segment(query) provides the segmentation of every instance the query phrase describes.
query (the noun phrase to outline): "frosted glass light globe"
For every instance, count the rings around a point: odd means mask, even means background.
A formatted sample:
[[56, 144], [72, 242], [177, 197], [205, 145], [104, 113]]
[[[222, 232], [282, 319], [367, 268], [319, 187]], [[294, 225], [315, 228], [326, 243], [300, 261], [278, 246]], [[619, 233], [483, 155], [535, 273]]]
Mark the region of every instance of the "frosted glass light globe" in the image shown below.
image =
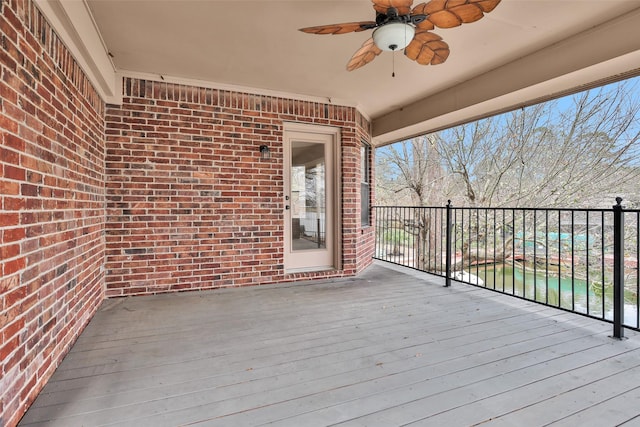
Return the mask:
[[377, 28], [373, 33], [374, 43], [381, 49], [387, 51], [393, 51], [403, 49], [410, 43], [414, 36], [415, 32], [415, 28], [411, 25], [403, 23], [390, 23]]

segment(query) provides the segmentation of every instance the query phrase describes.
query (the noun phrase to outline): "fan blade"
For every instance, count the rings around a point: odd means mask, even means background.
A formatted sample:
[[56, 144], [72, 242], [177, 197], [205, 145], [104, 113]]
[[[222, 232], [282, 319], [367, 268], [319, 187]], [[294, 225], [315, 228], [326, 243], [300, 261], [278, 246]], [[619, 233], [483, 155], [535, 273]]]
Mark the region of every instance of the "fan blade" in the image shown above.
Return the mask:
[[373, 28], [375, 28], [377, 24], [373, 21], [363, 21], [361, 22], [354, 22], [335, 24], [302, 28], [298, 30], [300, 31], [312, 34], [342, 34], [354, 32], [358, 32]]
[[427, 15], [426, 20], [417, 25], [418, 29], [429, 30], [434, 28], [434, 26], [441, 28], [450, 28], [458, 26], [465, 23], [472, 23], [482, 18], [485, 13], [489, 13], [499, 4], [501, 0], [432, 0], [427, 3], [422, 3], [413, 8], [412, 15], [419, 14]]
[[429, 15], [436, 12], [446, 9], [447, 0], [432, 0], [427, 3], [420, 3], [414, 7], [411, 13], [412, 15], [419, 14]]
[[371, 0], [374, 4], [374, 9], [379, 13], [386, 15], [389, 8], [396, 8], [399, 16], [410, 14], [411, 10], [411, 6], [414, 0]]
[[413, 39], [405, 49], [405, 54], [408, 58], [417, 62], [422, 65], [437, 65], [445, 62], [448, 57], [450, 52], [449, 47], [442, 39], [441, 37], [428, 31], [417, 31]]
[[369, 38], [362, 46], [359, 50], [355, 52], [351, 59], [349, 61], [347, 65], [347, 70], [352, 71], [365, 65], [371, 62], [378, 55], [383, 51], [374, 44], [373, 38]]
[[417, 30], [433, 30], [435, 27], [433, 23], [428, 19], [429, 15], [433, 13], [437, 12], [445, 8], [447, 0], [433, 0], [428, 3], [421, 3], [415, 6], [412, 10], [411, 15], [426, 15], [427, 19], [421, 22], [416, 25]]
[[488, 13], [494, 10], [500, 2], [502, 0], [471, 0], [471, 3], [477, 4], [483, 11], [484, 13]]
[[425, 30], [427, 31], [435, 29], [435, 27], [433, 23], [427, 19], [424, 20], [416, 25], [416, 30]]

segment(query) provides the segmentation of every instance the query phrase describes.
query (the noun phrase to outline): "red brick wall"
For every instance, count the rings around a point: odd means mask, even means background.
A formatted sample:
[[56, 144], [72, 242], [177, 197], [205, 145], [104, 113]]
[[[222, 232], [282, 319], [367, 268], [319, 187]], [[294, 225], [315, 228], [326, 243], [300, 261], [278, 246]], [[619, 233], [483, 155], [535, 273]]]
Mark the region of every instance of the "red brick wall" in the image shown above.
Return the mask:
[[[357, 272], [361, 272], [372, 263], [373, 257], [375, 250], [375, 219], [374, 210], [370, 211], [369, 222], [370, 226], [366, 227], [361, 227], [358, 241], [356, 263], [356, 268]], [[370, 144], [370, 140], [363, 133], [361, 141], [370, 145], [369, 155], [369, 159], [370, 175], [369, 179], [370, 183], [369, 188], [370, 206], [374, 206], [375, 202], [375, 186], [373, 182], [375, 175], [375, 150]], [[367, 129], [368, 123], [363, 117], [360, 125], [362, 129]], [[361, 207], [359, 197], [358, 202], [357, 211], [359, 216]], [[361, 183], [362, 181], [360, 174], [364, 171], [358, 170], [358, 177]], [[361, 167], [359, 163], [358, 169]]]
[[[360, 143], [369, 139], [369, 124], [354, 108], [213, 89], [125, 78], [123, 106], [108, 106], [106, 114], [107, 233], [106, 244], [107, 296], [114, 296], [280, 282], [301, 278], [352, 275], [370, 263], [373, 248], [371, 228], [360, 228]], [[323, 273], [283, 274], [283, 121], [290, 121], [341, 127], [343, 218], [343, 270]], [[259, 148], [264, 143], [271, 148], [271, 160], [260, 160]]]
[[[0, 84], [0, 406], [0, 425], [15, 425], [105, 297], [279, 282], [303, 278], [354, 275], [370, 264], [373, 247], [373, 228], [360, 226], [360, 143], [370, 139], [370, 123], [353, 108], [257, 95], [130, 79], [125, 80], [125, 104], [106, 108], [75, 61], [30, 0], [6, 0], [1, 3]], [[332, 126], [341, 128], [342, 230], [342, 270], [332, 272], [285, 275], [283, 269], [282, 137], [285, 120]], [[260, 160], [258, 146], [267, 143], [273, 155], [269, 161]]]
[[104, 256], [104, 105], [66, 49], [31, 2], [3, 0], [1, 4], [0, 33], [0, 237], [0, 425], [12, 426], [17, 422], [91, 317], [104, 296], [104, 275], [102, 271]]

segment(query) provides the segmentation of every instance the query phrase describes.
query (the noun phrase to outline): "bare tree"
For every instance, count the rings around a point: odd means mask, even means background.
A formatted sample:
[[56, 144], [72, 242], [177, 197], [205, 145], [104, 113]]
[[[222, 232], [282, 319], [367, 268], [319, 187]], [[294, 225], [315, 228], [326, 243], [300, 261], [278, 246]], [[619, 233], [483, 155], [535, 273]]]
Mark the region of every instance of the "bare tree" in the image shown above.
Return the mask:
[[[454, 206], [483, 207], [594, 207], [605, 202], [608, 206], [615, 195], [623, 195], [628, 206], [640, 204], [640, 190], [637, 185], [640, 180], [640, 100], [638, 96], [640, 81], [635, 79], [580, 93], [569, 97], [532, 106], [378, 149], [378, 194], [388, 193], [396, 204], [419, 206], [432, 205], [442, 206], [447, 198], [453, 199]], [[508, 253], [485, 253], [482, 248], [469, 249], [469, 242], [483, 241], [482, 230], [488, 230], [481, 218], [469, 218], [474, 225], [468, 229], [462, 258], [454, 267], [472, 262], [474, 256], [499, 260], [507, 258]], [[420, 210], [422, 216], [415, 214], [411, 227], [417, 237], [414, 244], [434, 248], [442, 228], [436, 219]], [[503, 252], [513, 249], [513, 238], [502, 238]], [[419, 267], [431, 261], [417, 250], [420, 254]], [[496, 233], [505, 234], [499, 228]]]
[[[396, 144], [383, 151], [378, 163], [378, 177], [381, 170], [387, 173], [382, 180], [382, 190], [395, 195], [406, 194], [412, 206], [424, 206], [441, 203], [444, 178], [445, 174], [436, 145], [436, 138], [430, 134]], [[438, 239], [441, 234], [442, 222], [440, 216], [433, 216], [431, 210], [417, 209], [413, 212], [410, 220], [401, 225], [403, 232], [412, 234], [414, 238], [410, 240], [414, 246], [413, 252], [416, 256], [416, 267], [423, 269], [428, 265], [437, 265], [437, 260], [442, 255], [437, 253]], [[398, 197], [393, 198], [397, 205]]]
[[435, 134], [438, 152], [454, 180], [455, 190], [450, 192], [458, 195], [458, 201], [469, 206], [539, 206], [556, 207], [567, 205], [574, 207], [593, 205], [595, 197], [607, 197], [612, 192], [629, 193], [640, 176], [640, 170], [636, 160], [639, 153], [640, 101], [637, 96], [632, 96], [638, 84], [631, 81], [595, 90], [583, 92], [561, 101], [553, 101], [457, 127]]
[[[397, 194], [405, 193], [409, 203], [414, 206], [422, 206], [432, 203], [439, 203], [442, 199], [441, 192], [444, 176], [444, 172], [436, 145], [436, 138], [432, 135], [424, 135], [386, 147], [378, 151], [379, 155], [376, 167], [377, 171], [378, 187], [383, 193], [390, 193], [397, 201]], [[383, 176], [379, 177], [382, 170]]]

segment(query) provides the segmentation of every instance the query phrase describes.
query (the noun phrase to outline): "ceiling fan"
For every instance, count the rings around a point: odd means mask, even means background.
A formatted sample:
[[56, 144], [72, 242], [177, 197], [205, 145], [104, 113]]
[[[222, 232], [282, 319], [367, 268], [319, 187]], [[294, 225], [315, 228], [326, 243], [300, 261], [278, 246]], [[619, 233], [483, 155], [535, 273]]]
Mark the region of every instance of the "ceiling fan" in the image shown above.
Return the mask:
[[436, 28], [450, 28], [477, 21], [496, 7], [502, 0], [432, 0], [426, 3], [421, 3], [412, 8], [413, 0], [372, 0], [376, 15], [376, 21], [367, 21], [343, 23], [301, 28], [300, 31], [313, 34], [342, 34], [374, 29], [373, 34], [350, 59], [347, 65], [347, 70], [352, 71], [367, 64], [383, 51], [396, 51], [402, 49], [407, 57], [423, 65], [436, 65], [445, 62], [450, 52], [448, 44], [443, 41], [441, 37], [430, 31]]

